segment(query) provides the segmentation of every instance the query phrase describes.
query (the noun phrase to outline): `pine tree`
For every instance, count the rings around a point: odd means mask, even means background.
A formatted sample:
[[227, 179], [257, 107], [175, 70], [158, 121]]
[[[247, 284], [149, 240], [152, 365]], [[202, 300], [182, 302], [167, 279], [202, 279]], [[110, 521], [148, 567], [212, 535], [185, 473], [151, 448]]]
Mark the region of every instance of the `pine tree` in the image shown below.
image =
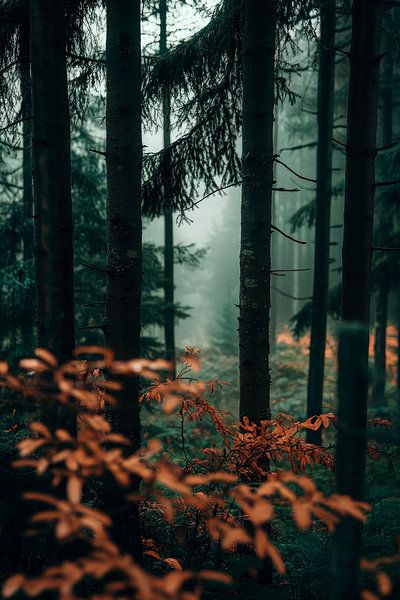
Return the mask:
[[35, 293], [33, 277], [33, 195], [32, 168], [32, 118], [33, 114], [32, 107], [30, 53], [30, 34], [28, 20], [20, 25], [19, 40], [20, 79], [21, 101], [22, 137], [23, 155], [22, 159], [23, 179], [23, 196], [22, 200], [23, 208], [23, 266], [25, 285], [24, 313], [21, 325], [21, 345], [29, 351], [33, 350], [34, 328], [34, 307]]
[[[165, 347], [165, 355], [168, 360], [172, 362], [172, 376], [175, 372], [175, 327], [174, 304], [174, 275], [173, 214], [171, 209], [166, 209], [164, 216], [164, 292], [165, 308], [164, 325]], [[169, 92], [167, 86], [163, 92], [162, 104], [163, 118], [163, 145], [166, 149], [171, 143], [171, 109]], [[168, 50], [167, 17], [168, 11], [167, 0], [160, 0], [159, 8], [160, 22], [160, 36], [159, 51], [161, 56], [165, 54]]]
[[70, 130], [66, 62], [66, 39], [64, 2], [54, 2], [50, 0], [32, 0], [30, 4], [31, 27], [32, 93], [34, 118], [33, 123], [33, 162], [35, 217], [35, 253], [38, 344], [47, 348], [62, 360], [71, 358], [75, 343], [74, 303], [73, 282], [72, 208], [70, 184]]
[[[335, 58], [335, 2], [331, 0], [322, 0], [320, 10], [319, 68], [318, 73], [318, 134], [317, 157], [317, 181], [315, 227], [314, 271], [312, 309], [311, 336], [308, 381], [307, 412], [308, 417], [322, 413], [324, 372], [329, 281], [330, 220], [332, 187], [332, 158], [334, 103]], [[308, 430], [307, 435], [307, 442], [321, 444], [321, 428], [316, 431]]]
[[[382, 406], [384, 397], [386, 378], [386, 338], [388, 315], [388, 306], [390, 279], [385, 277], [384, 280], [380, 279], [377, 283], [377, 287], [375, 297], [375, 333], [374, 356], [374, 375], [372, 393], [372, 404], [377, 407]], [[384, 54], [382, 66], [382, 107], [380, 112], [381, 120], [381, 140], [380, 145], [383, 147], [390, 147], [393, 141], [393, 42], [390, 32], [387, 32], [384, 27], [382, 38], [382, 50]], [[388, 11], [383, 22], [387, 27], [390, 16]], [[378, 209], [376, 216], [377, 226], [381, 216]], [[384, 221], [386, 216], [382, 215]]]
[[[368, 327], [370, 306], [372, 243], [375, 182], [376, 131], [377, 123], [380, 51], [383, 0], [354, 0], [352, 12], [352, 41], [349, 55], [350, 73], [347, 125], [345, 198], [342, 283], [342, 319], [357, 328]], [[355, 341], [355, 347], [347, 346], [357, 361], [357, 369], [349, 369], [348, 360], [339, 361], [339, 384], [345, 391], [339, 395], [337, 451], [337, 488], [339, 493], [347, 494], [358, 500], [364, 497], [368, 385], [364, 374], [368, 372], [368, 335], [360, 334]], [[336, 529], [333, 568], [332, 600], [359, 598], [358, 583], [362, 535], [362, 523], [350, 518], [344, 520]]]
[[[107, 187], [107, 274], [105, 335], [106, 345], [114, 351], [117, 359], [126, 360], [140, 356], [140, 310], [142, 275], [141, 171], [142, 159], [141, 116], [141, 83], [140, 0], [108, 0], [107, 5], [106, 70], [107, 75], [106, 140]], [[123, 380], [123, 391], [116, 394], [117, 404], [112, 411], [113, 429], [129, 438], [134, 448], [140, 448], [139, 381], [133, 377]], [[113, 536], [123, 549], [140, 559], [141, 553], [140, 526], [136, 507], [123, 501], [122, 493], [116, 497], [105, 484], [105, 503], [108, 508], [123, 505], [124, 509], [118, 511], [113, 521]]]
[[239, 346], [240, 374], [240, 416], [257, 422], [270, 416], [269, 393], [270, 384], [269, 361], [269, 340], [271, 220], [273, 173], [273, 133], [276, 6], [274, 0], [248, 0], [244, 5], [243, 62], [242, 200], [241, 211], [240, 288]]

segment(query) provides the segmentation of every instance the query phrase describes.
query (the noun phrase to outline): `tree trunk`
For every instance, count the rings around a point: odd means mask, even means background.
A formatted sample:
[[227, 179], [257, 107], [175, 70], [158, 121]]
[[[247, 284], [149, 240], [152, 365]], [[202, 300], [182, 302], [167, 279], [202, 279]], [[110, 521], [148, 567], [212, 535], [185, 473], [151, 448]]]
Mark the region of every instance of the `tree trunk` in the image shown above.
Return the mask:
[[242, 196], [241, 209], [240, 290], [239, 343], [240, 367], [240, 417], [246, 416], [255, 423], [270, 417], [269, 329], [271, 246], [271, 217], [273, 170], [274, 65], [276, 9], [275, 0], [248, 0], [244, 5], [243, 72]]
[[[383, 288], [381, 283], [376, 295], [375, 339], [374, 354], [374, 376], [372, 396], [372, 402], [375, 407], [381, 407], [384, 401], [384, 397], [386, 380], [386, 355], [388, 298], [389, 298], [388, 290]], [[382, 65], [382, 74], [381, 83], [382, 87], [381, 132], [381, 147], [389, 146], [393, 141], [393, 70], [392, 43], [391, 36], [383, 30], [382, 39], [382, 51], [384, 54]]]
[[[165, 310], [164, 319], [165, 351], [166, 359], [172, 362], [172, 366], [171, 370], [174, 378], [175, 376], [175, 335], [174, 302], [174, 257], [173, 234], [173, 216], [172, 211], [167, 210], [164, 215], [164, 292]], [[163, 144], [164, 148], [170, 145], [171, 141], [170, 98], [168, 90], [164, 90], [163, 97]], [[160, 0], [159, 8], [160, 18], [160, 38], [159, 45], [160, 55], [167, 53], [167, 0]]]
[[23, 254], [23, 272], [26, 287], [24, 289], [24, 312], [21, 327], [22, 349], [26, 352], [32, 352], [34, 343], [34, 334], [35, 294], [32, 269], [33, 253], [33, 193], [32, 170], [32, 130], [33, 118], [31, 84], [30, 49], [30, 35], [28, 22], [20, 26], [20, 74], [21, 104], [21, 113], [23, 133], [23, 199], [23, 230], [22, 234]]
[[[272, 288], [270, 294], [271, 299], [270, 316], [270, 324], [269, 328], [270, 332], [270, 353], [274, 354], [276, 347], [277, 332], [279, 324], [277, 294]], [[278, 155], [278, 135], [279, 131], [278, 118], [278, 108], [277, 106], [274, 114], [273, 135], [273, 152]], [[276, 190], [272, 192], [272, 198], [271, 219], [274, 224], [275, 225], [279, 226], [278, 219], [278, 213], [277, 209], [278, 205], [278, 193]], [[275, 233], [271, 238], [271, 264], [274, 265], [275, 259], [279, 254], [278, 252], [279, 234]], [[276, 162], [273, 165], [273, 182], [276, 182]]]
[[[368, 356], [365, 352], [365, 348], [368, 344], [368, 325], [354, 322], [342, 324], [339, 340], [339, 361], [338, 382], [339, 410], [338, 416], [339, 424], [336, 455], [337, 467], [337, 491], [360, 500], [363, 495], [365, 468], [366, 434], [366, 403], [364, 399], [364, 412], [360, 410], [360, 399], [366, 398], [368, 391]], [[331, 600], [359, 600], [359, 564], [362, 548], [362, 522], [347, 517], [337, 526], [333, 549], [333, 564]]]
[[[342, 317], [345, 322], [361, 323], [368, 327], [370, 306], [372, 239], [375, 184], [375, 167], [380, 55], [380, 39], [382, 20], [383, 0], [354, 0], [352, 12], [352, 41], [350, 53], [350, 76], [347, 123], [347, 157], [346, 161], [343, 260], [342, 280], [343, 284]], [[339, 365], [339, 412], [337, 447], [337, 488], [339, 493], [348, 494], [359, 500], [363, 498], [364, 490], [368, 387], [367, 378], [363, 373], [368, 367], [368, 335], [360, 334], [352, 343], [349, 339], [349, 366], [342, 356]], [[346, 519], [337, 528], [334, 550], [332, 600], [358, 598], [358, 584], [359, 564], [362, 536], [362, 524], [354, 519]]]
[[35, 225], [36, 311], [38, 344], [47, 348], [61, 360], [70, 359], [75, 343], [73, 274], [73, 234], [70, 180], [70, 137], [65, 45], [64, 1], [42, 0], [30, 0], [31, 29], [32, 95], [34, 119], [33, 124], [33, 162]]
[[[122, 360], [137, 358], [140, 353], [140, 312], [142, 268], [141, 178], [142, 154], [141, 123], [141, 85], [140, 0], [107, 0], [107, 29], [106, 52], [107, 91], [106, 126], [107, 130], [106, 147], [107, 173], [107, 276], [105, 333], [106, 345], [114, 351], [117, 359]], [[105, 485], [105, 500], [108, 510], [114, 510], [112, 535], [123, 551], [132, 553], [139, 560], [141, 555], [141, 541], [137, 507], [126, 504], [123, 492]], [[112, 411], [111, 417], [114, 430], [130, 438], [133, 450], [140, 448], [139, 382], [138, 378], [126, 378], [123, 382], [123, 391], [116, 394], [117, 405]]]
[[[308, 383], [307, 412], [308, 417], [322, 413], [327, 317], [327, 306], [329, 286], [330, 218], [331, 208], [332, 182], [332, 148], [334, 105], [335, 55], [335, 2], [331, 0], [324, 0], [321, 5], [319, 53], [318, 108], [317, 190], [316, 195], [316, 214], [312, 314]], [[321, 445], [321, 429], [315, 431], [307, 430], [307, 442]]]

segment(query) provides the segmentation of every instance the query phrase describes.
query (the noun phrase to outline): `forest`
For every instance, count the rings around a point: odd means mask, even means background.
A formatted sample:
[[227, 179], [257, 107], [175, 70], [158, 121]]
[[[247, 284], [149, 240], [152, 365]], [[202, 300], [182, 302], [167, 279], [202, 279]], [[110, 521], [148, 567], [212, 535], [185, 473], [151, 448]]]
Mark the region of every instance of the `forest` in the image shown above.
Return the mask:
[[400, 0], [0, 0], [0, 598], [75, 600], [393, 600], [400, 597]]

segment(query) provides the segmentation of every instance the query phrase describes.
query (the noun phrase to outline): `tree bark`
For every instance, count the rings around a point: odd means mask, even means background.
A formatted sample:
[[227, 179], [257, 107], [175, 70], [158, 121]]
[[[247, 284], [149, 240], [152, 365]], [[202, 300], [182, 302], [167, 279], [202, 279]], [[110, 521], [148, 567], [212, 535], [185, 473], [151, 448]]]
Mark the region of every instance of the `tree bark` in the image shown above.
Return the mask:
[[[270, 323], [269, 327], [270, 335], [270, 354], [274, 354], [276, 349], [276, 341], [279, 324], [279, 318], [277, 297], [277, 293], [272, 288], [270, 294], [271, 299], [270, 316]], [[278, 111], [278, 107], [276, 107], [274, 116], [273, 133], [273, 152], [278, 155], [278, 136], [279, 130]], [[274, 225], [278, 225], [278, 193], [276, 190], [272, 192], [272, 197], [271, 220]], [[276, 233], [271, 238], [271, 264], [275, 264], [275, 259], [278, 254], [279, 235]], [[276, 182], [276, 162], [273, 165], [273, 181]]]
[[64, 1], [31, 0], [30, 6], [32, 89], [33, 113], [33, 139], [32, 143], [33, 159], [35, 226], [36, 310], [38, 344], [49, 349], [62, 361], [71, 357], [75, 342], [73, 274], [73, 234], [70, 180], [70, 129], [66, 66]]
[[[175, 328], [174, 305], [174, 272], [173, 219], [172, 211], [167, 210], [164, 215], [164, 299], [165, 305], [164, 324], [165, 346], [165, 355], [167, 360], [171, 361], [172, 366], [171, 371], [174, 378], [175, 376]], [[168, 90], [164, 90], [163, 95], [163, 144], [164, 148], [170, 145], [171, 141], [170, 97]], [[167, 52], [167, 0], [160, 0], [159, 8], [160, 18], [160, 31], [159, 50], [161, 56]]]
[[[339, 340], [339, 357], [338, 385], [339, 407], [338, 417], [339, 425], [336, 450], [337, 474], [337, 491], [359, 500], [363, 497], [365, 470], [366, 432], [366, 400], [363, 407], [360, 406], [360, 399], [365, 399], [368, 392], [368, 356], [365, 352], [365, 347], [368, 343], [368, 325], [354, 322], [342, 324]], [[337, 527], [334, 540], [331, 600], [359, 600], [359, 564], [362, 548], [362, 522], [346, 517]]]
[[[374, 356], [374, 375], [372, 397], [372, 402], [375, 407], [383, 406], [386, 380], [386, 367], [387, 319], [389, 294], [387, 289], [380, 284], [377, 290], [376, 295], [375, 335]], [[382, 51], [384, 54], [382, 66], [382, 76], [381, 81], [382, 91], [381, 95], [382, 99], [381, 120], [381, 146], [385, 147], [389, 145], [393, 142], [393, 62], [391, 37], [383, 29], [382, 40]], [[377, 217], [379, 220], [379, 212]]]
[[[342, 314], [343, 321], [352, 322], [356, 328], [363, 324], [367, 329], [369, 322], [371, 279], [371, 266], [375, 178], [376, 136], [378, 104], [380, 49], [380, 39], [382, 20], [383, 0], [354, 0], [352, 11], [352, 42], [349, 56], [350, 72], [347, 125], [344, 227], [342, 285], [343, 283]], [[337, 448], [337, 488], [339, 493], [348, 494], [359, 501], [364, 495], [368, 388], [367, 382], [368, 356], [368, 334], [349, 335], [346, 356], [341, 355], [339, 362], [339, 410]], [[359, 564], [362, 539], [362, 524], [351, 517], [342, 522], [336, 530], [333, 563], [333, 582], [331, 600], [345, 599], [352, 600], [359, 597], [358, 588]]]
[[343, 283], [342, 314], [343, 320], [368, 323], [370, 310], [371, 270], [372, 242], [375, 183], [375, 165], [380, 53], [380, 34], [382, 19], [383, 0], [353, 0], [353, 34], [350, 55], [350, 81], [348, 107], [347, 158], [346, 165], [344, 228], [343, 253]]
[[[332, 187], [332, 147], [334, 107], [335, 57], [335, 0], [323, 0], [321, 4], [319, 52], [318, 109], [317, 181], [313, 291], [311, 333], [308, 380], [307, 417], [322, 414], [327, 318], [327, 307], [329, 287], [330, 220]], [[315, 431], [307, 430], [307, 442], [321, 445], [321, 428]]]
[[30, 34], [28, 21], [20, 26], [19, 52], [20, 60], [21, 117], [23, 121], [22, 125], [23, 153], [23, 195], [22, 199], [23, 207], [23, 229], [22, 234], [23, 256], [23, 270], [25, 281], [29, 281], [24, 290], [24, 312], [21, 327], [21, 340], [24, 351], [32, 352], [34, 343], [35, 288], [34, 288], [32, 268], [33, 254], [33, 192], [32, 169], [32, 133], [33, 115], [31, 85], [30, 46]]
[[[137, 358], [140, 354], [140, 312], [142, 269], [141, 177], [142, 157], [141, 120], [141, 83], [140, 0], [107, 0], [106, 69], [107, 73], [106, 142], [107, 182], [107, 277], [105, 335], [106, 345], [114, 351], [117, 359], [122, 360]], [[139, 517], [136, 507], [125, 503], [124, 494], [109, 485], [105, 485], [105, 502], [108, 510], [114, 510], [112, 534], [119, 547], [141, 559], [141, 543]], [[131, 439], [131, 449], [139, 449], [140, 443], [139, 381], [134, 377], [122, 379], [123, 391], [116, 394], [117, 406], [112, 410], [111, 417], [114, 430]]]
[[243, 68], [242, 198], [241, 207], [240, 289], [239, 345], [240, 365], [240, 417], [246, 416], [255, 423], [270, 417], [269, 331], [271, 246], [271, 220], [273, 169], [274, 60], [275, 46], [276, 0], [248, 0], [244, 5]]

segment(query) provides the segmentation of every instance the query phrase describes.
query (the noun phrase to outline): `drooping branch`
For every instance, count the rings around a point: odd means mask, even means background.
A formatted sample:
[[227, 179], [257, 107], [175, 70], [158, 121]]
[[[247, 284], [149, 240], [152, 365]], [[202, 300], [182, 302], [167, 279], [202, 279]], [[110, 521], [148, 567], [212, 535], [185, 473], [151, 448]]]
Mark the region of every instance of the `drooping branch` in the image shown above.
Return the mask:
[[285, 163], [277, 158], [277, 157], [278, 156], [274, 157], [274, 161], [283, 166], [290, 172], [300, 179], [314, 183], [316, 183], [316, 180], [311, 178], [306, 177], [300, 174], [294, 170]]
[[272, 224], [271, 226], [272, 230], [276, 231], [282, 235], [286, 238], [296, 243], [304, 245], [305, 244], [307, 244], [307, 242], [299, 240], [291, 236], [283, 231], [278, 227]]

